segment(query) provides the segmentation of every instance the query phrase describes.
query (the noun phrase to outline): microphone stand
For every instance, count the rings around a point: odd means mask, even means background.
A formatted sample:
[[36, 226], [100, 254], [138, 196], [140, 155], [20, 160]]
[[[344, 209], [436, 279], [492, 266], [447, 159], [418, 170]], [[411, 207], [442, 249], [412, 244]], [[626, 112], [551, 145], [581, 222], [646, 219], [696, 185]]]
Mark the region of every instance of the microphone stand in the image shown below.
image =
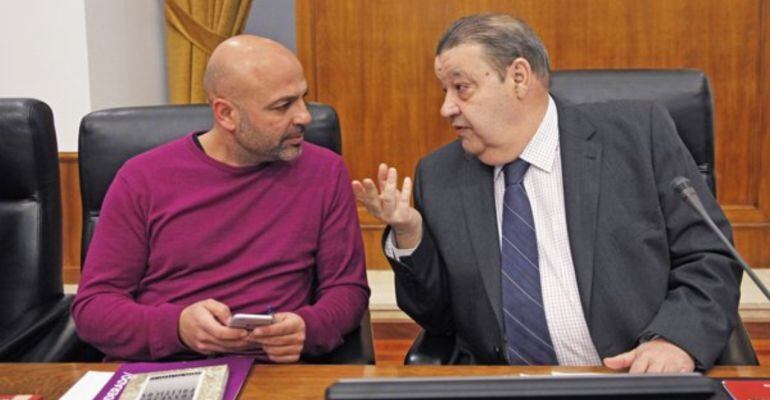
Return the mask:
[[707, 224], [712, 231], [716, 234], [745, 271], [768, 300], [770, 300], [770, 290], [762, 283], [760, 279], [753, 270], [740, 255], [735, 248], [716, 225], [703, 206], [701, 201], [697, 193], [691, 185], [688, 179], [680, 176], [673, 179], [671, 185], [675, 192], [679, 193], [687, 204], [696, 211]]

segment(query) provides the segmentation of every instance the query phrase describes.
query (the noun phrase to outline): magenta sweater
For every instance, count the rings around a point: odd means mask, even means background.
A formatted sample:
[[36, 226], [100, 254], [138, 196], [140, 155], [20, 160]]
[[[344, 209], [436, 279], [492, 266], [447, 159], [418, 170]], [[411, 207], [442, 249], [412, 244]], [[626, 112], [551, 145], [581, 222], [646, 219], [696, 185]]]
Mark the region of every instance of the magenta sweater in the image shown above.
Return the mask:
[[232, 312], [264, 313], [269, 310], [297, 312], [307, 324], [307, 338], [303, 352], [313, 354], [327, 352], [342, 343], [342, 335], [357, 327], [368, 304], [369, 289], [366, 280], [362, 239], [349, 175], [339, 155], [306, 142], [300, 157], [289, 163], [280, 162], [236, 169], [213, 160], [195, 145], [192, 135], [187, 136], [130, 159], [119, 171], [106, 195], [72, 310], [79, 335], [114, 359], [149, 360], [191, 353], [178, 338], [178, 320], [183, 307], [210, 297], [228, 305]]

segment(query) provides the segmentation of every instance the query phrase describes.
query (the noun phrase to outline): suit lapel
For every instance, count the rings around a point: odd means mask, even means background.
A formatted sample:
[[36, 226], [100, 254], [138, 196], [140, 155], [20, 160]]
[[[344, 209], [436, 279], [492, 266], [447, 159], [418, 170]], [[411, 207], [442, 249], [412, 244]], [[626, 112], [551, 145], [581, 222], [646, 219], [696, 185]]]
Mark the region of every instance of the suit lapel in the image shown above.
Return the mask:
[[472, 156], [468, 156], [463, 170], [462, 201], [465, 220], [468, 233], [475, 258], [489, 301], [493, 309], [500, 330], [502, 333], [501, 286], [501, 263], [494, 197], [493, 176], [492, 178], [493, 168], [485, 165]]
[[585, 318], [589, 321], [590, 299], [594, 266], [594, 255], [600, 181], [602, 148], [600, 143], [592, 138], [596, 129], [575, 109], [557, 101], [565, 206], [569, 239], [576, 276]]

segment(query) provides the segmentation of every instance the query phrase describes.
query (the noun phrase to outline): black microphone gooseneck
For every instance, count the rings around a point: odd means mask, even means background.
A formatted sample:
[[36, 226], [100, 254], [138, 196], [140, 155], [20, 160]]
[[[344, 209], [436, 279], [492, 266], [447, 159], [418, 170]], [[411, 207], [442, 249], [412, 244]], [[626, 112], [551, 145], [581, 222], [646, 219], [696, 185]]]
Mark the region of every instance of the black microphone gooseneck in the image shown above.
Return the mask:
[[770, 300], [770, 291], [761, 281], [750, 266], [744, 261], [735, 248], [719, 229], [708, 214], [703, 206], [701, 201], [697, 193], [687, 178], [679, 176], [673, 179], [671, 183], [672, 189], [681, 196], [688, 205], [696, 211], [707, 224], [712, 231], [716, 234], [725, 245], [733, 256], [739, 263], [743, 269], [750, 277], [768, 300]]

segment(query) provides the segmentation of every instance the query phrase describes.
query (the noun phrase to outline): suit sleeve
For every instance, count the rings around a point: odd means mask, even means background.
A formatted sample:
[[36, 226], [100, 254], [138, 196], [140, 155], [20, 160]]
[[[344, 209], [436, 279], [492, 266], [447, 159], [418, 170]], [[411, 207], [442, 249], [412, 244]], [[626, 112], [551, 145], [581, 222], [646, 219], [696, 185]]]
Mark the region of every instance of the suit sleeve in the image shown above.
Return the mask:
[[[448, 334], [454, 331], [451, 309], [451, 299], [445, 274], [446, 266], [435, 244], [424, 206], [423, 176], [424, 168], [419, 163], [415, 175], [414, 199], [415, 207], [423, 217], [423, 238], [412, 254], [399, 260], [388, 258], [394, 272], [397, 303], [399, 307], [426, 330], [436, 333]], [[388, 226], [383, 235], [383, 245], [390, 231]]]
[[671, 264], [669, 278], [668, 293], [660, 309], [641, 336], [653, 334], [659, 335], [682, 348], [694, 358], [699, 369], [709, 369], [720, 354], [726, 341], [737, 322], [741, 269], [725, 247], [694, 211], [690, 209], [670, 187], [671, 181], [677, 176], [684, 176], [689, 179], [700, 196], [707, 211], [727, 238], [731, 238], [730, 225], [702, 178], [690, 154], [677, 134], [673, 121], [667, 112], [660, 105], [654, 105], [651, 110], [651, 145], [655, 177], [661, 209], [665, 217]]

